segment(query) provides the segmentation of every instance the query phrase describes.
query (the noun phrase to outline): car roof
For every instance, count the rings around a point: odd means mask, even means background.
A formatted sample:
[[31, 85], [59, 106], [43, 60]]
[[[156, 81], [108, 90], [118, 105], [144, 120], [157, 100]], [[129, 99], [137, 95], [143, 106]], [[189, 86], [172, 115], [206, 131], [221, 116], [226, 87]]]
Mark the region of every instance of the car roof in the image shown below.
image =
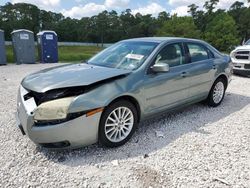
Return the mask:
[[132, 41], [139, 42], [137, 41], [144, 42], [153, 42], [157, 43], [168, 42], [174, 41], [173, 42], [178, 40], [179, 41], [183, 41], [198, 42], [203, 42], [203, 41], [196, 39], [185, 38], [177, 37], [146, 37], [142, 38], [136, 38], [124, 40], [125, 41]]

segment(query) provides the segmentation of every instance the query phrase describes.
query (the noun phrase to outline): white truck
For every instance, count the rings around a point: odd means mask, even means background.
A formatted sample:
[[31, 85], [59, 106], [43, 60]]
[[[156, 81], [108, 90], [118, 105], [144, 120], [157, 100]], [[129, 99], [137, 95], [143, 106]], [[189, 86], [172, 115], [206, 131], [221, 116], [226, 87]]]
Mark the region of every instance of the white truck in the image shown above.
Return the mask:
[[235, 74], [239, 74], [247, 76], [250, 76], [250, 40], [249, 40], [242, 46], [238, 47], [234, 50], [232, 51], [230, 55], [233, 63], [233, 70]]

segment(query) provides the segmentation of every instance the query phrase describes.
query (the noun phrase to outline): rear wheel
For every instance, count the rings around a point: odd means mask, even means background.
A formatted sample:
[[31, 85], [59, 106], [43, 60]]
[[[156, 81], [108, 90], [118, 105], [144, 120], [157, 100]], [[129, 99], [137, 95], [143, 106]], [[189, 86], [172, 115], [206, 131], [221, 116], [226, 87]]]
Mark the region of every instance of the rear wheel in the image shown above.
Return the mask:
[[207, 102], [209, 106], [215, 107], [219, 106], [222, 102], [224, 98], [225, 94], [226, 87], [226, 83], [224, 79], [220, 78], [218, 79], [217, 79], [212, 87], [208, 97]]
[[101, 118], [99, 132], [99, 142], [103, 145], [109, 147], [116, 147], [120, 146], [124, 144], [130, 139], [134, 132], [137, 125], [138, 117], [136, 109], [133, 104], [125, 100], [121, 100], [114, 103], [107, 107], [103, 113], [102, 117]]

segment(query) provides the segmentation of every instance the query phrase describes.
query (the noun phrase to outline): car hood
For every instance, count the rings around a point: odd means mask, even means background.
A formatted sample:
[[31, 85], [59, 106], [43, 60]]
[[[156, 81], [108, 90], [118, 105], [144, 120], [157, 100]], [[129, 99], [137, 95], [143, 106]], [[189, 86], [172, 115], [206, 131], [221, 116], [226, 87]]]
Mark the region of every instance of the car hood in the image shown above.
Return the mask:
[[244, 46], [240, 46], [235, 49], [235, 51], [240, 50], [250, 50], [250, 45], [242, 45]]
[[55, 89], [72, 87], [81, 86], [86, 86], [108, 79], [127, 74], [131, 72], [130, 70], [125, 70], [121, 69], [111, 68], [97, 66], [86, 64], [75, 64], [73, 65], [67, 65], [46, 69], [33, 74], [29, 75], [23, 79], [22, 84], [23, 87], [29, 90], [36, 91], [34, 92], [43, 93]]

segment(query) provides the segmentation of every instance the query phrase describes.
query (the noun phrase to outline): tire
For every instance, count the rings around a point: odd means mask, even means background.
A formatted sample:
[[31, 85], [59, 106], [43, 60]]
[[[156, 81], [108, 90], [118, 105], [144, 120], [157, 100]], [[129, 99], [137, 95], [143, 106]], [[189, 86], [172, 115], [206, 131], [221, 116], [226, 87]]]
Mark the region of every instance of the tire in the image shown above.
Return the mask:
[[[208, 106], [215, 107], [219, 106], [222, 102], [224, 98], [226, 89], [226, 81], [224, 79], [220, 78], [218, 78], [214, 83], [210, 91], [209, 95], [207, 99], [207, 102]], [[216, 95], [217, 92], [217, 97]]]
[[[135, 131], [138, 123], [138, 116], [137, 111], [135, 107], [131, 102], [125, 100], [121, 100], [116, 102], [115, 102], [108, 106], [104, 111], [101, 118], [99, 126], [99, 143], [104, 146], [109, 147], [117, 147], [123, 145], [131, 138]], [[119, 115], [120, 113], [120, 117], [119, 119]]]

